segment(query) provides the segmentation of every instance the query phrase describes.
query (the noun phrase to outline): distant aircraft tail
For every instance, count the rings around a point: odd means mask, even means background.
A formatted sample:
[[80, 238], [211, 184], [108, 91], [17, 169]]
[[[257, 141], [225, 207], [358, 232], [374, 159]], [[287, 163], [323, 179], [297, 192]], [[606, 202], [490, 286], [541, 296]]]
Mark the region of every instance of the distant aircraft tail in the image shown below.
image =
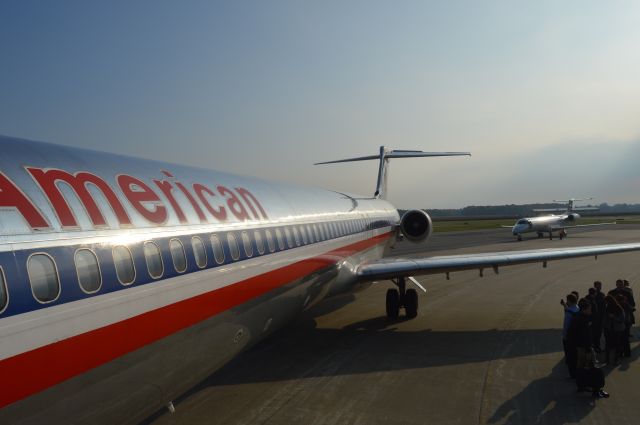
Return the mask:
[[375, 155], [336, 160], [316, 163], [313, 165], [317, 165], [372, 160], [379, 160], [379, 168], [376, 187], [374, 198], [385, 198], [387, 191], [388, 164], [390, 159], [395, 158], [435, 157], [448, 156], [471, 156], [470, 152], [429, 152], [409, 150], [394, 150], [381, 146], [379, 155]]
[[584, 199], [573, 198], [566, 200], [553, 200], [553, 202], [561, 203], [565, 203], [567, 204], [566, 208], [535, 209], [532, 211], [536, 212], [565, 212], [570, 213], [576, 211], [596, 211], [600, 209], [596, 207], [575, 207], [575, 202], [592, 200], [595, 198], [591, 197], [589, 198], [582, 198]]

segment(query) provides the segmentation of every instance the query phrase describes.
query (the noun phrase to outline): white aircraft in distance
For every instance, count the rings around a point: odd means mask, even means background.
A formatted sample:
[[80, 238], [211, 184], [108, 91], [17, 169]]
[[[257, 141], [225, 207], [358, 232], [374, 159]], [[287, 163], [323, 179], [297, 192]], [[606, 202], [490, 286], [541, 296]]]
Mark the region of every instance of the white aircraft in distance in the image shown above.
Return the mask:
[[537, 233], [538, 238], [543, 238], [545, 233], [549, 233], [549, 240], [553, 239], [553, 232], [557, 232], [561, 240], [567, 236], [566, 228], [588, 227], [617, 224], [614, 222], [578, 225], [574, 224], [582, 217], [575, 211], [593, 211], [599, 209], [595, 207], [575, 207], [574, 203], [578, 201], [584, 201], [593, 199], [594, 198], [577, 199], [573, 198], [568, 200], [555, 200], [552, 202], [567, 203], [566, 209], [557, 208], [543, 209], [534, 209], [533, 212], [561, 212], [561, 214], [551, 214], [519, 219], [513, 226], [501, 226], [511, 229], [514, 236], [516, 236], [518, 241], [522, 241], [522, 234], [533, 232]]
[[399, 217], [397, 209], [385, 200], [388, 160], [398, 158], [469, 155], [461, 152], [435, 153], [381, 149], [379, 155], [346, 160], [378, 160], [380, 165], [375, 196], [362, 197], [178, 165], [0, 136], [0, 424], [137, 424], [164, 406], [173, 411], [172, 401], [251, 346], [291, 321], [297, 314], [328, 297], [357, 290], [387, 278], [397, 286], [386, 293], [386, 312], [396, 318], [403, 307], [409, 318], [418, 313], [418, 295], [410, 282], [423, 289], [412, 276], [475, 269], [498, 269], [503, 266], [640, 250], [640, 243], [425, 258], [382, 259], [401, 231], [408, 241], [419, 242], [429, 238], [433, 226], [427, 213], [414, 209]]

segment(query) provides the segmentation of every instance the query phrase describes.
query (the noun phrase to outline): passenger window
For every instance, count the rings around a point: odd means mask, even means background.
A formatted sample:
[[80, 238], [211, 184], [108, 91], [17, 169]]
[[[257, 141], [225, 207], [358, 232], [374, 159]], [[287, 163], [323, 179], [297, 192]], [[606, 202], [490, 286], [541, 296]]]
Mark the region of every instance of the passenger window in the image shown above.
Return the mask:
[[134, 282], [136, 273], [132, 255], [128, 248], [124, 246], [117, 246], [113, 248], [112, 252], [114, 263], [116, 270], [117, 277], [121, 284], [128, 285]]
[[319, 229], [318, 224], [313, 224], [313, 229], [316, 241], [320, 242], [323, 239]]
[[74, 260], [79, 284], [84, 292], [91, 293], [95, 293], [100, 289], [102, 281], [100, 269], [96, 255], [90, 249], [80, 249], [76, 251]]
[[254, 239], [256, 244], [257, 250], [260, 255], [264, 254], [265, 250], [264, 242], [261, 234], [260, 231], [256, 230], [255, 232], [254, 230]]
[[268, 229], [266, 229], [265, 232], [265, 234], [267, 242], [268, 247], [270, 252], [272, 253], [276, 251], [275, 243], [272, 232]]
[[298, 230], [300, 233], [301, 237], [302, 245], [304, 245], [308, 244], [308, 240], [306, 232], [305, 227], [304, 225], [300, 225], [299, 227], [298, 225]]
[[301, 245], [301, 241], [299, 232], [296, 226], [292, 226], [293, 235], [295, 240], [296, 246], [300, 246]]
[[225, 256], [221, 241], [217, 235], [212, 235], [211, 237], [211, 241], [214, 254], [214, 257], [217, 264], [221, 264], [225, 261]]
[[241, 234], [242, 241], [244, 250], [247, 257], [252, 257], [253, 255], [253, 249], [250, 238], [249, 237], [247, 233], [243, 231]]
[[292, 248], [295, 246], [294, 243], [292, 235], [292, 233], [289, 227], [285, 227], [285, 232], [287, 243], [288, 248]]
[[7, 306], [8, 298], [8, 292], [4, 275], [3, 269], [1, 267], [0, 269], [0, 313], [4, 311], [5, 307]]
[[200, 237], [195, 236], [191, 238], [192, 247], [196, 263], [199, 268], [204, 268], [207, 263], [207, 257], [204, 245]]
[[227, 236], [227, 240], [229, 245], [229, 249], [233, 260], [238, 260], [240, 257], [240, 253], [237, 241], [235, 235], [232, 233], [228, 233]]
[[314, 233], [311, 225], [307, 225], [306, 228], [308, 236], [308, 238], [310, 243], [314, 243], [316, 240], [315, 236], [314, 238]]
[[278, 227], [277, 229], [276, 227], [275, 232], [279, 250], [284, 250], [285, 248], [285, 246], [283, 236], [281, 231]]
[[144, 253], [149, 274], [153, 278], [159, 278], [163, 275], [164, 271], [163, 261], [161, 255], [160, 251], [158, 247], [155, 243], [151, 242], [144, 242]]
[[46, 303], [56, 300], [60, 293], [60, 284], [55, 263], [51, 257], [45, 254], [34, 254], [28, 258], [28, 274], [31, 287], [33, 294], [38, 301], [42, 303]]
[[184, 272], [186, 270], [187, 266], [186, 256], [183, 245], [181, 241], [177, 239], [170, 239], [170, 250], [175, 270], [180, 273]]

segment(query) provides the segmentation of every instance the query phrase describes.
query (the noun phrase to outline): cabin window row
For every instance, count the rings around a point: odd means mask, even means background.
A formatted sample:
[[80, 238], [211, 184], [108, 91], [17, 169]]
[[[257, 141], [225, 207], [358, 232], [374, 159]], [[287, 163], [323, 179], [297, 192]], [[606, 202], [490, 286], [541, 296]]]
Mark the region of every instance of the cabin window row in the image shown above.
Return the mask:
[[[258, 255], [284, 250], [343, 236], [369, 228], [381, 227], [390, 224], [387, 220], [375, 222], [362, 219], [358, 220], [319, 223], [278, 227], [264, 230], [242, 231], [238, 234], [234, 232], [225, 233], [228, 251], [233, 261], [239, 260], [241, 256], [241, 247], [247, 259], [254, 256], [254, 244]], [[27, 270], [31, 288], [34, 298], [41, 303], [48, 303], [57, 300], [61, 291], [59, 274], [53, 257], [46, 253], [34, 253], [27, 259]], [[87, 248], [79, 248], [74, 255], [74, 261], [79, 287], [87, 294], [97, 293], [102, 286], [102, 273], [96, 253]], [[122, 285], [129, 285], [135, 282], [136, 276], [135, 264], [131, 250], [122, 244], [112, 248], [112, 256], [117, 278]], [[159, 245], [153, 241], [143, 242], [143, 250], [148, 273], [152, 279], [161, 278], [166, 272]], [[182, 273], [187, 270], [187, 258], [183, 242], [177, 238], [171, 238], [169, 242], [169, 250], [175, 272]], [[198, 268], [204, 268], [208, 265], [207, 251], [204, 240], [199, 236], [192, 236], [191, 243], [193, 257]], [[220, 235], [214, 234], [209, 237], [214, 260], [219, 266], [225, 262], [225, 251]], [[0, 266], [0, 313], [4, 311], [8, 303], [8, 292], [4, 272]]]

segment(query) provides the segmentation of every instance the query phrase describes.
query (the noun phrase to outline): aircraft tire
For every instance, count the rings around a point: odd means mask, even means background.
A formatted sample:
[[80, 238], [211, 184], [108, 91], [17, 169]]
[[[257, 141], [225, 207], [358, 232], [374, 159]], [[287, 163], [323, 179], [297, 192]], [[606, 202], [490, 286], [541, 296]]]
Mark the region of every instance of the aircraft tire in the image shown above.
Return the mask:
[[415, 289], [407, 289], [405, 296], [405, 311], [407, 318], [416, 318], [418, 311], [418, 295]]
[[517, 237], [518, 242], [519, 241], [522, 241], [522, 235], [519, 234]]
[[399, 313], [400, 304], [399, 295], [399, 291], [396, 289], [388, 289], [386, 296], [386, 311], [387, 317], [393, 319], [398, 317]]
[[539, 239], [544, 237], [544, 234], [542, 232], [538, 232], [537, 235]]

